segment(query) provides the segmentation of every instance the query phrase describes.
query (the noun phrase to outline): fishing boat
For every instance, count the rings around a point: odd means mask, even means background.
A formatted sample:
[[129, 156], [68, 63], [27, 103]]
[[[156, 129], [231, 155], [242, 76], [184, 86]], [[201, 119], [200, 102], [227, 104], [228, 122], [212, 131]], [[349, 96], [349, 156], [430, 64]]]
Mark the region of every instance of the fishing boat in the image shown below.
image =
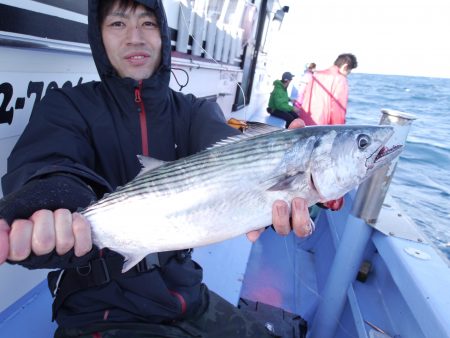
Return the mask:
[[[389, 338], [435, 338], [450, 337], [450, 277], [449, 262], [390, 197], [388, 188], [397, 163], [392, 163], [346, 196], [344, 206], [340, 211], [321, 210], [315, 219], [316, 231], [306, 239], [291, 235], [282, 237], [267, 229], [256, 243], [251, 243], [243, 236], [194, 250], [194, 258], [203, 266], [205, 283], [233, 304], [252, 303], [264, 304], [299, 315], [307, 321], [309, 338]], [[172, 88], [217, 102], [228, 118], [251, 120], [282, 127], [285, 122], [266, 114], [265, 108], [273, 79], [267, 71], [270, 43], [275, 39], [285, 15], [293, 15], [281, 0], [163, 0], [166, 10], [172, 38]], [[0, 175], [5, 174], [7, 157], [28, 121], [33, 106], [50, 90], [98, 79], [87, 40], [87, 1], [22, 1], [0, 0]], [[30, 271], [18, 266], [3, 264], [0, 268], [0, 337], [52, 337], [56, 325], [51, 319], [52, 299], [46, 283], [47, 270]], [[379, 123], [394, 126], [397, 142], [405, 143], [408, 130], [415, 117], [405, 113], [383, 108]]]

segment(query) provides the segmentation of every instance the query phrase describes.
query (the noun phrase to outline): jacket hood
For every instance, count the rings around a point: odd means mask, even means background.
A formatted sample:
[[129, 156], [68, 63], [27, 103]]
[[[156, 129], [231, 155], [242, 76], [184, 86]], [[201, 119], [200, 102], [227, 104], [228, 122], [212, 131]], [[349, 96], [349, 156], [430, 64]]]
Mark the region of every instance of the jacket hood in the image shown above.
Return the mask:
[[273, 86], [276, 87], [286, 89], [284, 86], [282, 81], [280, 80], [277, 80], [273, 81]]
[[[98, 17], [99, 0], [89, 0], [88, 15], [88, 38], [95, 64], [100, 77], [103, 80], [108, 77], [118, 77], [117, 73], [110, 62], [103, 44]], [[135, 2], [139, 3], [154, 11], [158, 21], [160, 29], [162, 44], [162, 58], [160, 67], [157, 70], [150, 78], [150, 80], [155, 79], [161, 86], [161, 81], [168, 85], [170, 78], [171, 52], [171, 42], [167, 20], [162, 2], [161, 0], [135, 0]], [[148, 81], [147, 79], [143, 81]]]

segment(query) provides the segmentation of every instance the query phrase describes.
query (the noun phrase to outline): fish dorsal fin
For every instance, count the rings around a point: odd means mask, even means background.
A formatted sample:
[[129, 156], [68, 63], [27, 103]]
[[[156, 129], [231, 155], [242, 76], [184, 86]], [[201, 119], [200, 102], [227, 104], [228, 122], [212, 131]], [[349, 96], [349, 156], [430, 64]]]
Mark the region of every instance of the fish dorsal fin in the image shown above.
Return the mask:
[[154, 158], [141, 155], [137, 155], [138, 159], [142, 166], [141, 170], [137, 176], [141, 176], [147, 172], [157, 168], [165, 164], [167, 162], [160, 160]]
[[284, 128], [281, 128], [267, 124], [259, 122], [249, 121], [247, 121], [247, 127], [248, 128], [244, 129], [243, 134], [247, 134], [249, 136], [253, 136], [270, 133], [275, 131], [284, 130]]
[[261, 135], [277, 131], [284, 130], [283, 128], [275, 127], [274, 126], [258, 122], [248, 121], [246, 123], [246, 127], [241, 134], [229, 137], [219, 141], [214, 144], [207, 149], [211, 149], [224, 146], [233, 143], [250, 138]]
[[208, 150], [220, 147], [237, 142], [246, 139], [250, 137], [244, 136], [244, 134], [240, 134], [240, 135], [231, 136], [217, 142], [211, 146], [207, 148]]

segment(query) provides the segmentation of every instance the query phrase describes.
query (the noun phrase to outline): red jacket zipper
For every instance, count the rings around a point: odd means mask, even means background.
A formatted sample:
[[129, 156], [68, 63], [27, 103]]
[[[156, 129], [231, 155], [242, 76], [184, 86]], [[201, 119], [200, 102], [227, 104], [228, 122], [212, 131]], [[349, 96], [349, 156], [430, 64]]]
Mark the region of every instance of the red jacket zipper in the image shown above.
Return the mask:
[[[145, 110], [143, 102], [141, 98], [142, 81], [139, 81], [139, 86], [135, 88], [135, 102], [139, 105], [140, 111], [140, 124], [141, 130], [142, 150], [144, 157], [149, 155], [148, 145], [147, 122]], [[181, 307], [181, 313], [183, 314], [186, 312], [187, 306], [186, 302], [184, 298], [180, 293], [170, 290], [170, 292], [173, 296], [177, 298], [180, 303]]]
[[135, 101], [139, 106], [140, 110], [139, 114], [140, 122], [141, 135], [142, 149], [142, 153], [144, 156], [148, 156], [149, 154], [148, 140], [147, 123], [145, 108], [143, 102], [141, 98], [141, 95], [142, 81], [139, 81], [139, 86], [135, 88]]
[[181, 314], [182, 314], [186, 313], [187, 307], [186, 301], [185, 300], [183, 296], [179, 293], [175, 291], [171, 290], [168, 291], [173, 295], [173, 296], [177, 298], [180, 303], [181, 307]]

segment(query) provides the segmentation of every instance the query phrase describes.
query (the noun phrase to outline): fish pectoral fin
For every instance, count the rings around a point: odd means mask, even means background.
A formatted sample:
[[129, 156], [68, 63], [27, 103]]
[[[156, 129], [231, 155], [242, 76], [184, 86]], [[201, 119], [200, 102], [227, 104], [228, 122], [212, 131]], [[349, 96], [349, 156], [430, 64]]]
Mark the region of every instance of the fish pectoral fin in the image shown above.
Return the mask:
[[271, 181], [275, 181], [275, 183], [266, 190], [270, 191], [294, 191], [298, 190], [298, 184], [295, 183], [302, 179], [303, 181], [305, 172], [304, 171], [300, 171], [295, 173], [281, 176], [272, 179]]
[[142, 166], [141, 170], [137, 176], [140, 176], [147, 172], [157, 168], [165, 164], [167, 162], [160, 160], [154, 158], [141, 155], [137, 155], [138, 159]]

